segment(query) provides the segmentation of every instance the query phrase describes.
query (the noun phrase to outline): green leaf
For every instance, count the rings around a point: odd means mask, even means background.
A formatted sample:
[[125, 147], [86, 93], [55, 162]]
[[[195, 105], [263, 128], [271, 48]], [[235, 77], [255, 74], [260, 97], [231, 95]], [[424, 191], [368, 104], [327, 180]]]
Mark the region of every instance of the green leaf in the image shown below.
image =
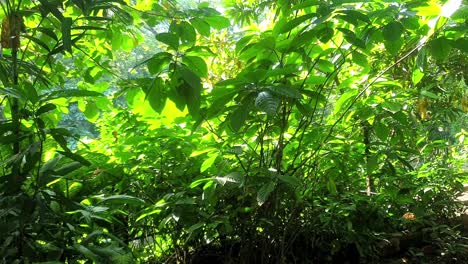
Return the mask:
[[22, 90], [11, 88], [0, 88], [0, 92], [5, 95], [10, 96], [14, 98], [22, 99], [26, 99], [27, 97]]
[[147, 61], [148, 72], [149, 70], [150, 74], [158, 74], [162, 71], [167, 68], [169, 64], [172, 60], [172, 55], [169, 53], [165, 52], [161, 52], [156, 54], [151, 58]]
[[188, 233], [192, 233], [197, 230], [204, 227], [205, 223], [203, 222], [199, 222], [201, 223], [197, 223], [189, 227], [187, 230]]
[[212, 27], [219, 30], [226, 28], [230, 26], [230, 20], [222, 16], [208, 16], [203, 19]]
[[161, 42], [167, 45], [173, 49], [176, 50], [178, 50], [179, 44], [179, 37], [176, 35], [172, 33], [160, 33], [156, 35], [156, 39]]
[[297, 177], [291, 176], [278, 176], [278, 179], [288, 184], [292, 187], [297, 187], [302, 185], [302, 183]]
[[278, 108], [280, 104], [280, 100], [276, 97], [274, 96], [270, 93], [266, 91], [261, 91], [258, 95], [255, 101], [255, 105], [262, 111], [266, 113], [268, 116], [272, 116], [276, 115]]
[[265, 88], [270, 91], [279, 96], [289, 98], [298, 99], [302, 99], [302, 94], [298, 91], [295, 89], [285, 86], [269, 86]]
[[216, 159], [219, 155], [219, 153], [214, 153], [210, 155], [209, 155], [207, 159], [205, 159], [201, 166], [200, 171], [202, 173], [209, 169], [214, 163]]
[[72, 53], [72, 49], [71, 30], [71, 26], [73, 22], [72, 18], [69, 18], [67, 17], [63, 19], [61, 24], [62, 34], [62, 38], [63, 46], [64, 50], [69, 52]]
[[319, 60], [317, 64], [317, 68], [321, 71], [326, 73], [330, 73], [334, 71], [334, 64], [326, 60]]
[[198, 56], [205, 57], [216, 56], [216, 55], [209, 47], [205, 46], [193, 46], [185, 51], [185, 56]]
[[244, 50], [244, 49], [250, 42], [254, 37], [254, 35], [247, 35], [238, 40], [236, 44], [235, 52], [238, 53], [239, 53]]
[[65, 90], [59, 90], [44, 94], [40, 96], [42, 98], [39, 100], [43, 102], [59, 98], [83, 97], [88, 97], [103, 96], [103, 94], [93, 91], [86, 90], [72, 89], [69, 89]]
[[192, 116], [198, 116], [200, 108], [201, 100], [200, 100], [202, 89], [202, 85], [200, 77], [198, 76], [192, 71], [185, 67], [179, 68], [182, 79], [189, 85], [182, 85], [177, 88], [179, 94], [183, 96], [187, 105], [189, 112]]
[[55, 172], [54, 174], [62, 176], [68, 175], [67, 174], [76, 170], [82, 166], [83, 165], [79, 162], [75, 161], [74, 162], [68, 163], [55, 170]]
[[86, 166], [90, 166], [91, 164], [91, 163], [80, 155], [78, 154], [73, 153], [69, 151], [56, 151], [59, 153], [75, 161], [77, 161], [81, 163], [82, 165]]
[[386, 141], [389, 135], [390, 130], [389, 129], [386, 125], [381, 122], [375, 122], [374, 124], [374, 128], [376, 136], [381, 140], [384, 141]]
[[86, 102], [85, 110], [83, 113], [86, 117], [88, 120], [93, 122], [96, 121], [99, 116], [100, 112], [100, 111], [95, 102], [91, 101], [87, 101], [89, 102]]
[[200, 57], [194, 56], [184, 56], [183, 59], [183, 63], [196, 74], [201, 77], [207, 77], [208, 75], [208, 70], [207, 65], [204, 59]]
[[399, 40], [401, 36], [404, 31], [404, 28], [402, 24], [398, 22], [394, 21], [386, 25], [383, 29], [383, 33], [384, 39], [391, 42]]
[[194, 28], [198, 31], [198, 33], [206, 37], [209, 37], [210, 35], [210, 25], [204, 20], [200, 18], [195, 17], [191, 19], [190, 22]]
[[205, 153], [214, 151], [217, 149], [213, 148], [209, 147], [209, 148], [202, 149], [194, 151], [191, 153], [190, 157], [195, 157]]
[[327, 42], [334, 36], [334, 32], [333, 28], [328, 27], [324, 27], [326, 28], [321, 29], [318, 33], [319, 38], [322, 43], [326, 43]]
[[340, 112], [346, 107], [348, 106], [348, 104], [351, 100], [353, 98], [358, 94], [358, 90], [354, 89], [353, 90], [349, 90], [340, 96], [335, 105], [334, 112], [334, 114], [336, 114]]
[[260, 206], [264, 204], [267, 200], [272, 191], [275, 189], [276, 185], [276, 183], [272, 181], [270, 181], [262, 186], [259, 190], [257, 194], [257, 202]]
[[25, 34], [21, 36], [28, 39], [29, 39], [33, 42], [37, 44], [43, 48], [48, 52], [50, 52], [50, 49], [47, 44], [40, 39], [36, 38], [36, 37]]
[[366, 23], [370, 23], [370, 20], [368, 16], [356, 10], [340, 10], [339, 13], [343, 13], [344, 14], [348, 17], [350, 17], [354, 19], [360, 20]]
[[29, 145], [26, 151], [26, 155], [24, 157], [24, 164], [22, 170], [23, 173], [27, 173], [34, 169], [36, 165], [41, 159], [42, 154], [41, 151], [40, 143], [36, 142], [30, 145]]
[[398, 53], [405, 43], [403, 38], [400, 38], [395, 41], [384, 41], [384, 44], [386, 51], [392, 55], [397, 55]]
[[301, 92], [311, 99], [310, 104], [311, 106], [315, 106], [316, 104], [319, 106], [325, 106], [327, 102], [327, 98], [322, 94], [318, 92], [314, 91], [306, 90], [304, 90]]
[[383, 109], [392, 113], [395, 113], [400, 111], [402, 107], [403, 106], [399, 103], [390, 101], [386, 101], [381, 104], [381, 105]]
[[231, 129], [235, 132], [239, 132], [240, 128], [245, 124], [245, 122], [249, 115], [249, 111], [247, 107], [240, 105], [237, 109], [228, 115], [228, 118]]
[[122, 45], [123, 41], [123, 34], [119, 31], [115, 29], [112, 32], [112, 37], [111, 41], [112, 49], [115, 50], [115, 51], [120, 49]]
[[59, 156], [48, 161], [40, 168], [39, 172], [42, 174], [46, 173], [44, 172], [49, 172], [54, 170], [55, 166], [57, 165], [61, 158]]
[[60, 5], [61, 4], [54, 1], [54, 2], [47, 0], [39, 0], [39, 1], [41, 4], [42, 5], [38, 7], [42, 10], [44, 10], [46, 15], [50, 12], [51, 13], [60, 21], [62, 21], [65, 19], [61, 11], [57, 10]]
[[451, 19], [456, 20], [468, 20], [468, 5], [464, 5], [458, 9], [451, 15]]
[[324, 76], [309, 76], [306, 80], [306, 82], [307, 84], [318, 85], [325, 83], [325, 81], [328, 79]]
[[368, 64], [367, 57], [363, 54], [359, 52], [355, 51], [353, 51], [352, 54], [352, 58], [353, 62], [362, 67], [364, 67], [364, 68], [369, 66]]
[[98, 204], [108, 203], [117, 204], [126, 204], [137, 205], [141, 205], [145, 204], [145, 201], [139, 198], [133, 196], [127, 195], [110, 195], [112, 196], [108, 196], [99, 201]]
[[276, 26], [274, 29], [275, 34], [281, 34], [286, 33], [290, 31], [299, 25], [306, 21], [311, 19], [312, 18], [318, 16], [314, 13], [310, 13], [296, 18], [283, 24], [279, 24], [279, 25], [278, 29]]
[[452, 41], [452, 46], [457, 49], [458, 49], [463, 52], [468, 53], [468, 39], [466, 38], [460, 38], [453, 42]]
[[421, 95], [429, 98], [434, 99], [436, 100], [440, 98], [438, 95], [433, 93], [426, 90], [422, 90], [424, 91], [421, 91]]
[[194, 188], [200, 185], [209, 181], [210, 181], [214, 180], [210, 177], [211, 178], [205, 178], [196, 180], [191, 183], [189, 187], [192, 188]]
[[337, 194], [337, 190], [336, 185], [333, 179], [330, 178], [328, 181], [326, 187], [327, 185], [327, 190], [332, 194]]
[[163, 110], [166, 103], [167, 97], [163, 90], [164, 86], [164, 82], [160, 77], [153, 79], [148, 79], [146, 84], [142, 84], [142, 85], [146, 85], [148, 86], [143, 86], [143, 90], [146, 94], [146, 98], [145, 99], [149, 101], [150, 105], [153, 109], [155, 111], [159, 113], [161, 113]]
[[45, 113], [52, 111], [56, 109], [56, 105], [55, 105], [51, 103], [48, 103], [42, 106], [37, 110], [36, 115], [38, 116]]
[[179, 26], [180, 28], [180, 32], [179, 36], [183, 45], [188, 46], [190, 46], [189, 47], [194, 45], [196, 41], [196, 33], [194, 27], [190, 24], [188, 22], [182, 21]]
[[430, 50], [433, 57], [439, 60], [442, 60], [447, 59], [451, 51], [452, 47], [449, 40], [444, 37], [440, 37], [430, 42]]
[[420, 71], [420, 69], [419, 68], [415, 68], [412, 73], [412, 79], [413, 85], [417, 85], [422, 79], [424, 77], [424, 73]]

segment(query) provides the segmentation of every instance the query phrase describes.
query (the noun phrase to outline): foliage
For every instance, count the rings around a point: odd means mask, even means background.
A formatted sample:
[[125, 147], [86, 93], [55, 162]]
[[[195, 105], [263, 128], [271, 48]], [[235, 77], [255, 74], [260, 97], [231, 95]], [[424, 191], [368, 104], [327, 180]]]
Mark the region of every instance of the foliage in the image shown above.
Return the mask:
[[[381, 241], [399, 241], [394, 253], [419, 258], [430, 254], [449, 261], [466, 254], [465, 238], [450, 224], [462, 208], [452, 200], [464, 189], [460, 181], [466, 179], [466, 109], [466, 6], [455, 0], [444, 3], [417, 1], [224, 1], [224, 14], [208, 3], [106, 0], [100, 1], [6, 1], [1, 2], [2, 31], [0, 149], [2, 168], [0, 190], [0, 253], [5, 263], [56, 262], [136, 263], [219, 262], [260, 263], [377, 261], [386, 247]], [[83, 133], [84, 126], [90, 126], [90, 133]]]

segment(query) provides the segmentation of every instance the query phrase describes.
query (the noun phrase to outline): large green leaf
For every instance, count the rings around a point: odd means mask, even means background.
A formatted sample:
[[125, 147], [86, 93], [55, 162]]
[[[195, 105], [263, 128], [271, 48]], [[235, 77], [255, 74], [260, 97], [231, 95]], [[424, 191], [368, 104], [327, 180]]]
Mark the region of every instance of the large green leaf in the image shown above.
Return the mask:
[[161, 78], [157, 77], [159, 78], [149, 79], [144, 79], [142, 80], [146, 80], [141, 83], [144, 93], [145, 92], [146, 96], [146, 100], [148, 100], [150, 104], [154, 111], [161, 113], [163, 110], [166, 103], [167, 95], [165, 94], [164, 87], [164, 82]]
[[220, 154], [216, 152], [209, 154], [207, 159], [205, 159], [201, 166], [200, 171], [201, 172], [203, 173], [204, 172], [210, 168], [212, 166], [219, 155]]
[[299, 25], [308, 20], [311, 20], [312, 18], [318, 16], [314, 13], [310, 13], [296, 18], [292, 20], [285, 23], [278, 23], [279, 26], [275, 27], [274, 32], [277, 34], [287, 33]]
[[451, 51], [452, 47], [449, 40], [444, 37], [440, 37], [430, 42], [430, 49], [432, 56], [436, 58], [437, 59], [442, 60], [447, 59]]
[[165, 52], [161, 52], [156, 54], [151, 58], [147, 61], [147, 65], [148, 69], [151, 74], [158, 74], [162, 71], [167, 68], [172, 59], [172, 55], [169, 53]]
[[341, 112], [344, 108], [349, 106], [349, 103], [353, 97], [354, 98], [357, 95], [358, 91], [359, 90], [353, 89], [351, 90], [349, 90], [340, 96], [340, 97], [336, 102], [334, 112], [335, 114]]
[[383, 29], [383, 35], [385, 40], [393, 42], [393, 41], [397, 41], [401, 36], [404, 31], [404, 28], [402, 24], [398, 22], [394, 21], [386, 25]]
[[179, 46], [179, 38], [176, 34], [172, 33], [168, 33], [166, 32], [164, 33], [160, 33], [156, 35], [156, 39], [161, 42], [167, 45], [175, 50], [178, 50]]
[[386, 141], [389, 135], [390, 130], [389, 129], [384, 123], [380, 122], [376, 122], [375, 121], [374, 126], [375, 133], [378, 138], [383, 141]]
[[183, 45], [190, 47], [194, 45], [196, 41], [196, 33], [194, 27], [190, 24], [188, 22], [182, 21], [179, 26], [180, 29], [179, 36]]
[[238, 132], [245, 123], [245, 122], [249, 115], [249, 111], [248, 107], [240, 105], [231, 113], [228, 116], [229, 123], [231, 128], [234, 132]]
[[63, 165], [59, 168], [56, 169], [54, 174], [62, 176], [64, 176], [80, 168], [83, 165], [79, 162], [75, 161], [74, 162], [68, 163]]
[[230, 20], [222, 16], [209, 16], [204, 18], [204, 20], [212, 27], [219, 30], [222, 29], [226, 28], [230, 26]]
[[97, 203], [100, 204], [110, 204], [108, 203], [117, 204], [124, 204], [137, 205], [141, 205], [145, 204], [145, 201], [139, 198], [133, 196], [121, 194], [117, 195], [111, 195], [103, 198]]
[[301, 99], [302, 97], [301, 93], [297, 90], [296, 89], [285, 86], [269, 86], [265, 88], [277, 95], [281, 96], [282, 97], [297, 99]]
[[184, 56], [183, 59], [183, 63], [196, 74], [201, 77], [207, 77], [208, 73], [208, 69], [205, 61], [203, 58], [196, 56]]
[[198, 33], [206, 37], [209, 37], [210, 33], [210, 25], [204, 20], [201, 18], [195, 17], [191, 19], [190, 18], [190, 22], [194, 28], [198, 31]]
[[184, 97], [187, 106], [190, 114], [196, 117], [199, 115], [201, 100], [202, 85], [200, 77], [198, 76], [192, 71], [185, 67], [180, 67], [179, 72], [180, 70], [181, 77], [186, 82], [177, 87], [178, 93]]

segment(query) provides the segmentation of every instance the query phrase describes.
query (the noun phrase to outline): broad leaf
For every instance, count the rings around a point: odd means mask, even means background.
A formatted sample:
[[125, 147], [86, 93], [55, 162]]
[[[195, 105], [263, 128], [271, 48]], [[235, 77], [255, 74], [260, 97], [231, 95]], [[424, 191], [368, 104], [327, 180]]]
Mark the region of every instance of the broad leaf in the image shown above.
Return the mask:
[[201, 77], [207, 77], [208, 73], [208, 69], [205, 61], [203, 58], [195, 56], [184, 56], [183, 59], [183, 63], [196, 74]]
[[397, 40], [400, 39], [401, 36], [404, 30], [404, 28], [402, 24], [398, 22], [393, 21], [386, 25], [383, 29], [383, 35], [385, 40], [390, 41], [392, 42]]
[[230, 21], [226, 18], [222, 16], [209, 16], [204, 18], [204, 20], [212, 27], [219, 30], [222, 29], [226, 28], [230, 26]]

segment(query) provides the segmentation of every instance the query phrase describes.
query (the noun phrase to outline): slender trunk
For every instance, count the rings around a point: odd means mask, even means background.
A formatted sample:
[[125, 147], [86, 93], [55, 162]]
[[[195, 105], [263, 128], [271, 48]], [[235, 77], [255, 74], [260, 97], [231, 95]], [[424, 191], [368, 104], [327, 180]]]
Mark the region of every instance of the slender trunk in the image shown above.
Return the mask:
[[364, 136], [363, 142], [365, 146], [365, 151], [366, 171], [366, 190], [368, 195], [371, 195], [374, 191], [374, 181], [372, 175], [372, 171], [369, 171], [370, 148], [370, 133], [369, 128], [370, 130], [369, 123], [366, 121], [361, 123], [363, 130], [363, 138]]
[[[19, 28], [21, 25], [17, 25], [18, 21], [12, 13], [8, 17], [9, 21], [8, 22], [10, 26], [10, 45], [12, 49], [12, 53], [11, 54], [12, 58], [11, 75], [13, 87], [14, 89], [18, 89], [18, 47], [17, 43], [19, 42], [15, 33], [15, 29]], [[18, 98], [12, 97], [10, 103], [13, 129], [13, 133], [18, 137], [20, 136], [20, 116], [19, 103]], [[12, 170], [12, 174], [14, 178], [19, 177], [20, 173], [20, 163], [13, 163]], [[21, 153], [20, 144], [20, 140], [13, 142], [13, 154], [15, 155]]]

